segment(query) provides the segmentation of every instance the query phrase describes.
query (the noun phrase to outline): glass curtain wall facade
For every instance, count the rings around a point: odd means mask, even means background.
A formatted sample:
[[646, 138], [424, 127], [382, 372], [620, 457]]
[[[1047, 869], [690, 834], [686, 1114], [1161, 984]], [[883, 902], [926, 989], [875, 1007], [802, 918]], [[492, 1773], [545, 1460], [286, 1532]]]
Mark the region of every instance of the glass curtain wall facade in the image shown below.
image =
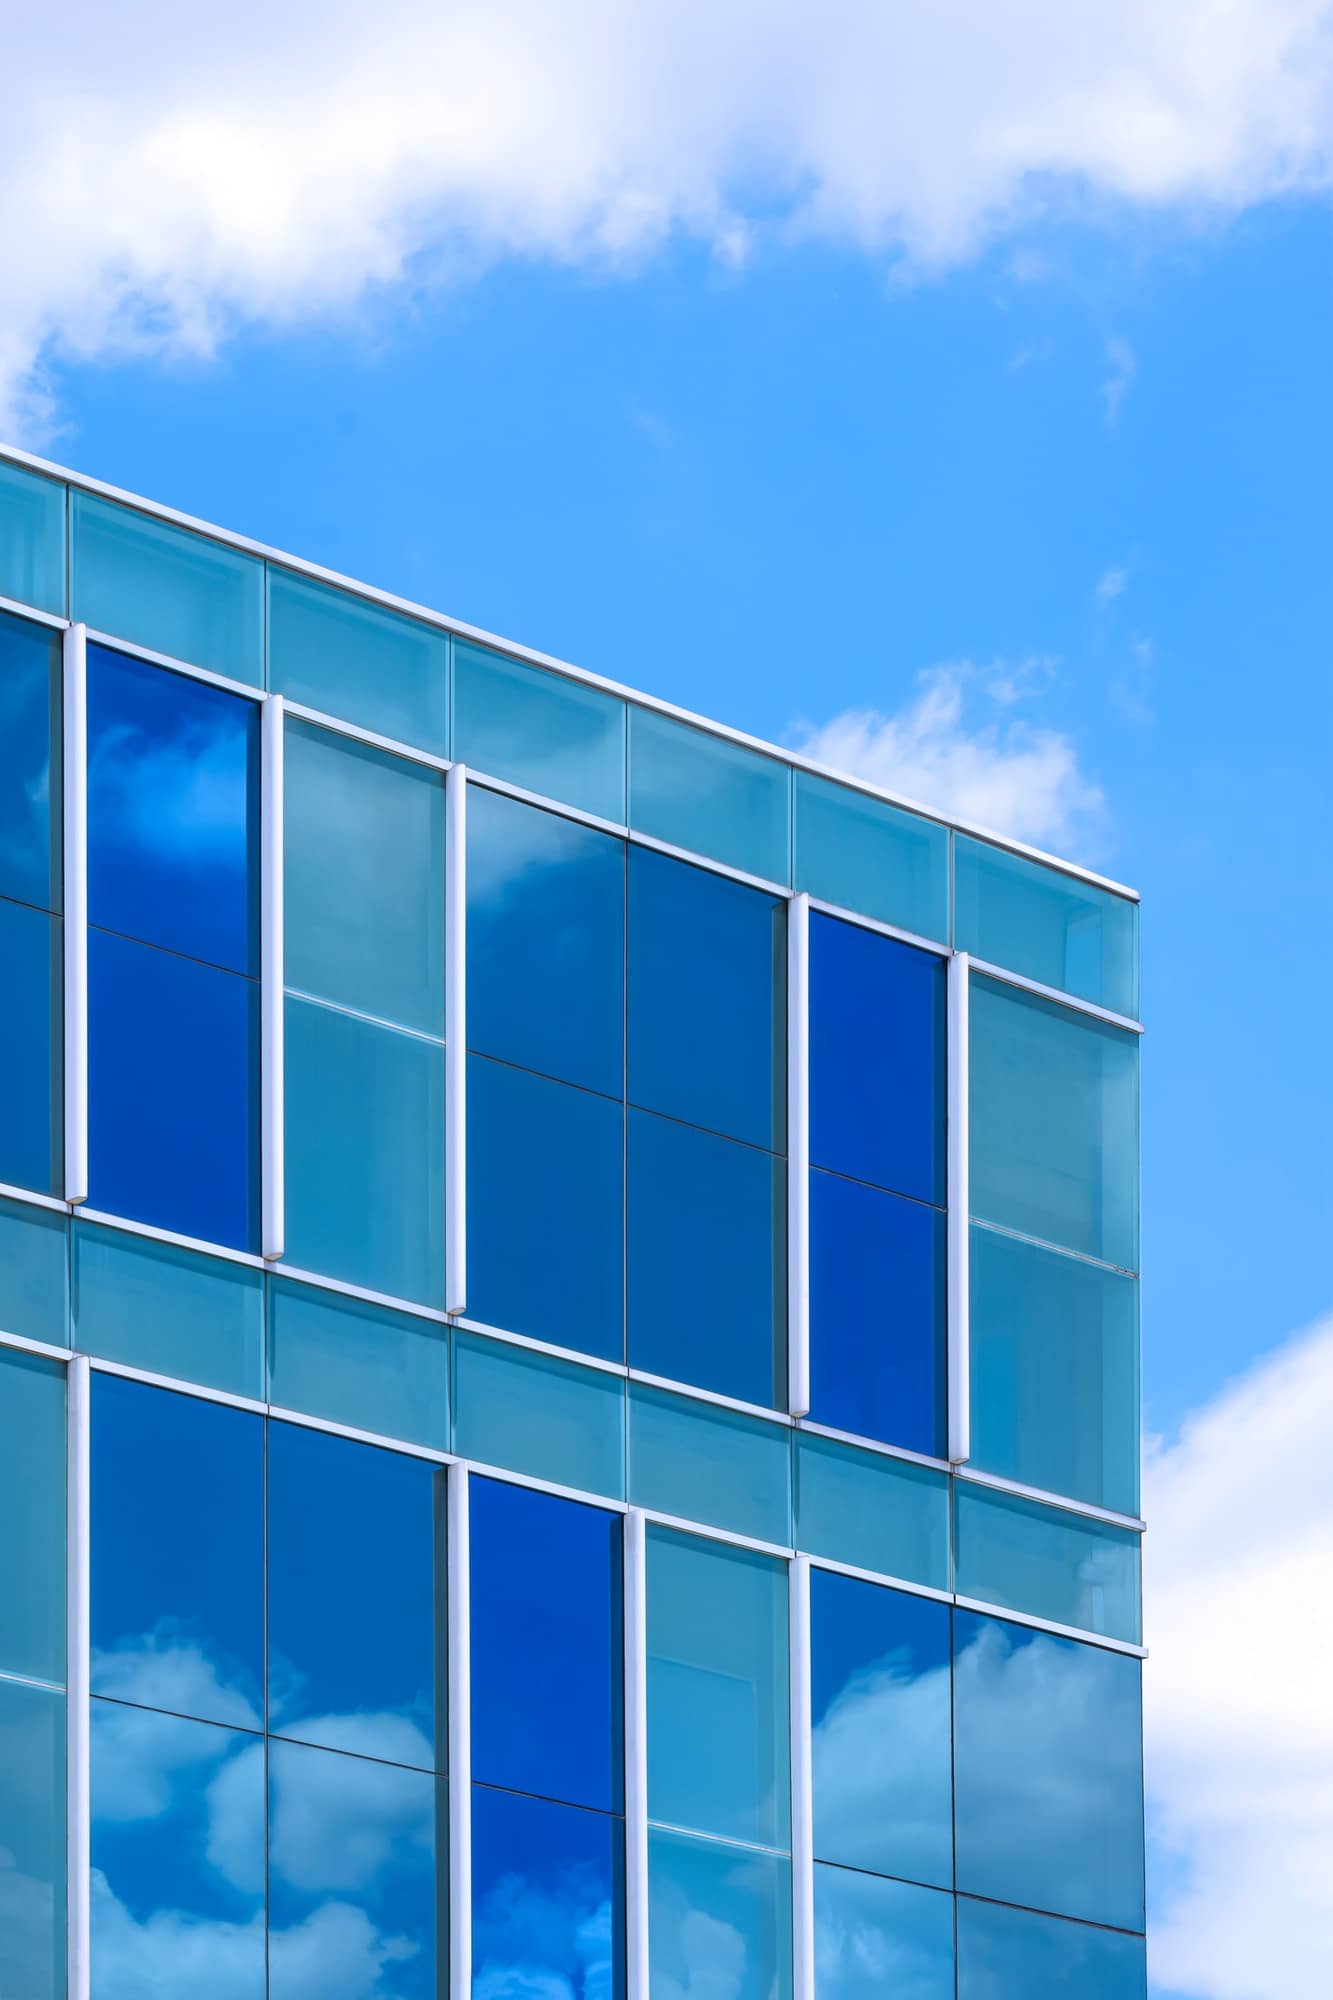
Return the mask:
[[235, 2000], [485, 2000], [541, 1985], [587, 2000], [673, 2000], [706, 1982], [718, 2000], [1141, 2000], [1145, 1989], [1139, 1615], [1137, 901], [1120, 887], [944, 821], [428, 613], [17, 457], [0, 461], [0, 1485], [0, 1993], [38, 2000], [151, 2000], [199, 1986]]

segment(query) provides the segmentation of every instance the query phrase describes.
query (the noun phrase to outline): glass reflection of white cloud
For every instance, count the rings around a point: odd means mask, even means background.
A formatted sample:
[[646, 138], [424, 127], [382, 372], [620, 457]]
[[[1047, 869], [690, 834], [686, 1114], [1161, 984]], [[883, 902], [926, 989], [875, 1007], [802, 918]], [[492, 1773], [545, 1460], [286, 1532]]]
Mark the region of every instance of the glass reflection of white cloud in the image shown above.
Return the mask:
[[613, 1981], [611, 1905], [603, 1899], [592, 1905], [581, 1892], [577, 1872], [572, 1872], [552, 1887], [538, 1885], [515, 1873], [505, 1874], [490, 1890], [474, 1914], [474, 2000], [581, 2000], [611, 2000]]
[[[812, 1748], [817, 1850], [821, 1857], [929, 1881], [948, 1883], [951, 1862], [950, 1679], [947, 1661], [913, 1675], [908, 1653], [896, 1651], [855, 1674], [840, 1691], [813, 1731]], [[893, 1849], [893, 1866], [884, 1863], [886, 1844]]]
[[473, 908], [490, 903], [502, 909], [507, 892], [573, 860], [585, 860], [589, 852], [590, 831], [553, 813], [518, 802], [505, 800], [501, 809], [485, 812], [484, 837], [479, 824], [475, 832], [470, 828], [468, 847], [468, 891]]
[[33, 1877], [18, 1869], [12, 1851], [0, 1846], [0, 1994], [41, 1995], [52, 1991], [50, 1970], [52, 1923], [54, 1911], [53, 1884]]
[[954, 2000], [952, 1899], [947, 1891], [914, 1887], [843, 1869], [821, 1867], [816, 1874], [816, 1986], [822, 2000], [947, 2000]]
[[109, 1649], [94, 1649], [91, 1661], [91, 1685], [94, 1693], [148, 1708], [203, 1717], [239, 1728], [257, 1729], [261, 1727], [257, 1693], [226, 1674], [197, 1641], [185, 1635], [172, 1621], [163, 1619], [153, 1630]]
[[416, 1752], [422, 1742], [414, 1726], [396, 1715], [338, 1718], [365, 1746], [359, 1758], [294, 1745], [289, 1755], [273, 1755], [269, 1863], [274, 1875], [301, 1894], [367, 1894], [382, 1871], [410, 1856], [429, 1856], [434, 1843], [435, 1789], [416, 1772], [406, 1773], [392, 1765], [370, 1761], [414, 1736]]
[[197, 725], [184, 728], [171, 740], [153, 741], [132, 725], [120, 724], [101, 733], [91, 750], [88, 775], [89, 807], [100, 839], [121, 844], [132, 851], [158, 853], [164, 826], [170, 828], [172, 853], [182, 867], [201, 860], [232, 860], [246, 823], [247, 803], [244, 760], [238, 756], [234, 738], [220, 740], [210, 731]]
[[671, 1971], [655, 1972], [653, 1984], [657, 2000], [739, 2000], [747, 1981], [747, 1942], [736, 1927], [700, 1909], [686, 1908], [672, 1927], [673, 1958], [677, 1966]]

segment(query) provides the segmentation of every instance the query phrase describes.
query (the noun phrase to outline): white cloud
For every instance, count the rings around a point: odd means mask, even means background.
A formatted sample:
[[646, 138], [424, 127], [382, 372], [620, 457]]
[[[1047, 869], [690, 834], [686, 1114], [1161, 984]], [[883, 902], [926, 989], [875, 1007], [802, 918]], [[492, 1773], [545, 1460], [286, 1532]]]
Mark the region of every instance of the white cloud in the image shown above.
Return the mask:
[[1112, 566], [1103, 572], [1096, 585], [1094, 594], [1099, 604], [1108, 604], [1123, 594], [1128, 586], [1129, 572], [1125, 566]]
[[1230, 211], [1281, 192], [1328, 188], [1333, 22], [1329, 0], [1149, 0], [1073, 7], [1050, 0], [940, 0], [930, 9], [851, 0], [573, 0], [556, 9], [541, 0], [385, 0], [370, 10], [352, 0], [244, 0], [212, 13], [149, 0], [112, 10], [73, 1], [10, 13], [5, 38], [6, 128], [0, 179], [0, 411], [34, 431], [51, 420], [50, 361], [128, 352], [210, 354], [239, 322], [281, 325], [349, 309], [407, 278], [425, 283], [505, 255], [619, 261], [649, 253], [673, 230], [693, 233], [734, 263], [761, 231], [811, 231], [927, 265], [965, 258], [992, 235], [1052, 208], [1128, 202]]
[[1145, 1553], [1146, 1635], [1152, 1654], [1144, 1677], [1150, 1822], [1162, 1860], [1165, 1885], [1150, 1927], [1151, 1964], [1160, 1991], [1209, 2000], [1300, 2000], [1333, 1990], [1333, 1703], [1329, 1696], [1333, 1617], [1333, 1316], [1328, 1316], [1252, 1369], [1187, 1422], [1177, 1444], [1149, 1456], [1144, 1503], [1151, 1530]]
[[1131, 346], [1123, 338], [1115, 337], [1106, 342], [1104, 350], [1108, 371], [1101, 385], [1100, 393], [1108, 429], [1117, 429], [1122, 407], [1137, 373], [1137, 359]]

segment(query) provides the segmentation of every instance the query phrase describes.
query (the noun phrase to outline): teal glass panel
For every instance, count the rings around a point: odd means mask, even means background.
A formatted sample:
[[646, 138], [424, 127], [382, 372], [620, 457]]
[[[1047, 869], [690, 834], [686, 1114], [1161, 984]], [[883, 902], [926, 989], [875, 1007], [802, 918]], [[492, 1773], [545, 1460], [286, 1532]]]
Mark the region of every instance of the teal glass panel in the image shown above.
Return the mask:
[[972, 1212], [979, 1218], [1130, 1270], [1138, 1264], [1139, 1133], [1137, 1036], [1014, 987], [984, 978], [972, 979], [970, 1015], [970, 1147]]
[[800, 1430], [795, 1434], [795, 1545], [805, 1553], [937, 1589], [949, 1589], [949, 1503], [947, 1474]]
[[0, 595], [60, 616], [65, 609], [66, 486], [10, 463], [0, 463]]
[[269, 686], [289, 699], [440, 756], [448, 756], [448, 635], [363, 599], [271, 566], [268, 572], [268, 612]]
[[256, 558], [77, 489], [72, 496], [72, 615], [99, 632], [259, 687], [263, 685], [263, 565]]
[[787, 1858], [654, 1829], [649, 1834], [649, 1987], [653, 1995], [714, 1995], [726, 2000], [790, 2000], [792, 1985], [791, 1950], [791, 1866]]
[[0, 899], [0, 1050], [0, 1181], [42, 1193], [61, 1194], [63, 1140], [62, 1043], [62, 928], [60, 919], [25, 905]]
[[287, 726], [285, 749], [285, 974], [287, 987], [434, 1037], [444, 1033], [444, 779], [439, 772], [309, 725], [294, 721]]
[[458, 639], [454, 643], [454, 757], [477, 771], [622, 825], [625, 820], [625, 704], [621, 698]]
[[68, 1217], [61, 1213], [0, 1198], [0, 1331], [58, 1346], [66, 1345], [68, 1328], [66, 1278]]
[[268, 1286], [269, 1400], [279, 1407], [440, 1450], [449, 1448], [449, 1329], [445, 1325], [273, 1275]]
[[1139, 1506], [1139, 1286], [1134, 1278], [973, 1225], [971, 1232], [971, 1461], [980, 1471], [1133, 1515]]
[[[32, 622], [0, 613], [0, 895], [55, 912], [62, 906], [61, 853], [61, 646], [58, 634]], [[0, 565], [3, 561], [3, 532], [0, 528]]]
[[636, 1505], [786, 1546], [790, 1541], [790, 1428], [716, 1405], [632, 1383], [629, 1394], [629, 1496]]
[[790, 882], [791, 769], [781, 762], [648, 709], [632, 706], [629, 711], [629, 824], [637, 831], [784, 886]]
[[960, 1479], [955, 1482], [955, 1585], [958, 1595], [1131, 1643], [1140, 1640], [1140, 1533]]
[[649, 1524], [647, 1532], [646, 1605], [647, 1633], [648, 1815], [652, 1822], [785, 1850], [790, 1842], [788, 1686], [788, 1586], [786, 1565], [778, 1559]]
[[625, 1488], [625, 1382], [620, 1375], [579, 1367], [522, 1347], [460, 1332], [455, 1333], [456, 1409], [454, 1450], [468, 1459], [598, 1495], [622, 1499]]
[[829, 779], [799, 770], [794, 772], [794, 880], [797, 890], [928, 939], [948, 942], [948, 828]]
[[0, 1992], [17, 2000], [65, 2000], [66, 1843], [65, 1700], [63, 1694], [0, 1679], [0, 1938]]
[[814, 1868], [815, 1944], [815, 2000], [916, 2000], [954, 2000], [954, 1900], [947, 1892], [818, 1862]]
[[295, 1266], [412, 1302], [443, 1305], [444, 1125], [444, 1051], [440, 1044], [288, 996], [286, 1007], [286, 1260]]
[[0, 1516], [5, 1528], [0, 1540], [0, 1671], [63, 1683], [65, 1678], [65, 1377], [63, 1364], [17, 1350], [0, 1349]]
[[257, 1269], [77, 1219], [73, 1226], [73, 1344], [89, 1354], [158, 1374], [254, 1398], [263, 1397], [263, 1274]]
[[962, 1897], [958, 1898], [958, 2000], [1108, 2000], [1143, 2000], [1146, 1993], [1146, 1962], [1144, 1938]]
[[954, 930], [956, 948], [1126, 1016], [1135, 1017], [1138, 1007], [1138, 904], [1027, 858], [957, 833], [954, 845]]

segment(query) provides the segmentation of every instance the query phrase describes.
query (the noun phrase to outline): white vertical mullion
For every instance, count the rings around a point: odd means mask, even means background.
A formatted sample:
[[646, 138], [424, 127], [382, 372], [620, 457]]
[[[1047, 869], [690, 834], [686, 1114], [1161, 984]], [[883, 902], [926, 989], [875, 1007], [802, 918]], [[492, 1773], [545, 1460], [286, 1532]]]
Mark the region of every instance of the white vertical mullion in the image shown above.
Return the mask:
[[649, 1913], [647, 1745], [646, 1531], [644, 1514], [633, 1507], [624, 1518], [624, 1679], [626, 2000], [649, 2000]]
[[285, 1249], [285, 954], [284, 702], [281, 696], [269, 695], [261, 706], [261, 1127], [262, 1255], [269, 1260], [282, 1259]]
[[969, 959], [965, 953], [955, 953], [949, 961], [947, 1004], [948, 1015], [947, 1194], [948, 1459], [954, 1464], [964, 1464], [970, 1456], [969, 1024]]
[[471, 1702], [469, 1473], [466, 1464], [454, 1462], [447, 1469], [447, 1597], [449, 1809], [449, 1951], [451, 2000], [470, 2000], [472, 1979], [471, 1730]]
[[787, 938], [787, 1246], [788, 1268], [788, 1409], [794, 1417], [808, 1414], [810, 1401], [809, 1154], [809, 896], [803, 892], [789, 899]]
[[67, 1366], [66, 1703], [67, 1961], [68, 2000], [88, 2000], [90, 1989], [90, 1453], [90, 1371], [87, 1356], [77, 1356]]
[[466, 1081], [467, 1077], [466, 965], [467, 902], [466, 830], [467, 824], [467, 769], [456, 763], [446, 776], [445, 990], [446, 994], [445, 1186], [446, 1190], [445, 1267], [446, 1311], [457, 1315], [466, 1311], [467, 1279]]
[[815, 1971], [811, 1668], [810, 1573], [809, 1559], [798, 1555], [791, 1560], [789, 1571], [789, 1681], [791, 1789], [793, 2000], [814, 2000]]
[[88, 1193], [88, 1028], [86, 627], [78, 622], [66, 628], [63, 638], [62, 683], [63, 876], [64, 1198], [74, 1205], [86, 1201]]

